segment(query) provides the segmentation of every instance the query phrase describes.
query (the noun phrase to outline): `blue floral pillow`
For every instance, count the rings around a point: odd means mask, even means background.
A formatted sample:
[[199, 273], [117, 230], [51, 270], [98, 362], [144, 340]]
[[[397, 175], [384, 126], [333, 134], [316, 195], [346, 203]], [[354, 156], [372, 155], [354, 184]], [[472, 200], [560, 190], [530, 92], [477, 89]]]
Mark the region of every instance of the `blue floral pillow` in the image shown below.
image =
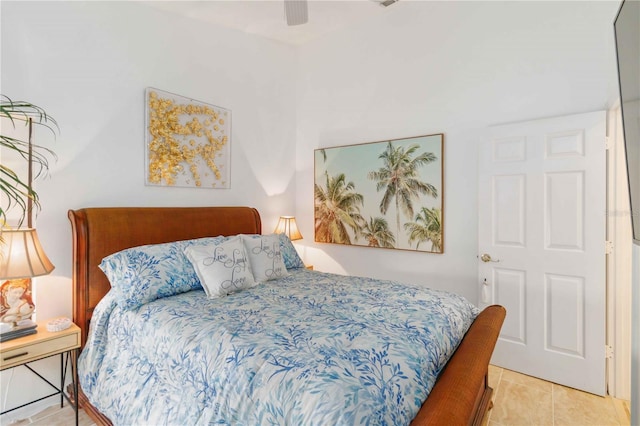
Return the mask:
[[287, 269], [304, 268], [305, 266], [299, 255], [288, 236], [285, 234], [278, 234], [280, 241], [280, 247], [284, 262]]
[[118, 305], [124, 309], [134, 309], [154, 300], [202, 288], [200, 281], [191, 263], [184, 253], [185, 249], [192, 246], [215, 245], [225, 241], [229, 238], [220, 236], [161, 244], [141, 246], [128, 249], [115, 253], [104, 258], [99, 266], [108, 278], [117, 296]]

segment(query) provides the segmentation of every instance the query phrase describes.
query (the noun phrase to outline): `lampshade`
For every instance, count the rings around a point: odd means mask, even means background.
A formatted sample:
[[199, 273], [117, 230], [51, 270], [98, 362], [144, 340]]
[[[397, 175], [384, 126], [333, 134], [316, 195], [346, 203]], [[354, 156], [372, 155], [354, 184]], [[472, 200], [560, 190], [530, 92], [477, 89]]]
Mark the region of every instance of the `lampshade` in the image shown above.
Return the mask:
[[0, 279], [4, 280], [21, 278], [34, 277], [48, 274], [55, 268], [46, 255], [40, 243], [35, 229], [31, 228], [23, 228], [21, 229], [2, 229], [1, 234], [3, 240], [0, 244]]
[[283, 233], [287, 235], [291, 241], [298, 240], [303, 238], [297, 227], [296, 221], [294, 216], [280, 216], [279, 220], [274, 233]]

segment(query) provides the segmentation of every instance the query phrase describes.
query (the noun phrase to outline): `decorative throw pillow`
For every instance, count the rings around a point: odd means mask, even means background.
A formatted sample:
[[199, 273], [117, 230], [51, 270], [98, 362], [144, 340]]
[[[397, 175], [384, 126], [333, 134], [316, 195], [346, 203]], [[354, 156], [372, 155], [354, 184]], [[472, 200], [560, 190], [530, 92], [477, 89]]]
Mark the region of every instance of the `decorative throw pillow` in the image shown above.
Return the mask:
[[219, 245], [189, 247], [185, 251], [186, 256], [191, 262], [207, 295], [211, 298], [223, 297], [227, 295], [256, 285], [243, 243], [239, 237], [234, 237]]
[[117, 296], [118, 305], [124, 309], [134, 309], [159, 298], [167, 297], [201, 288], [200, 281], [190, 261], [185, 257], [184, 250], [188, 247], [202, 245], [216, 245], [225, 241], [229, 238], [220, 236], [160, 244], [140, 246], [131, 248], [115, 253], [104, 258], [99, 266], [109, 280]]
[[280, 240], [277, 234], [263, 236], [261, 235], [242, 235], [240, 236], [245, 246], [253, 274], [254, 278], [258, 283], [283, 277], [288, 275], [286, 267], [284, 263], [280, 246]]
[[280, 242], [280, 247], [282, 254], [284, 263], [287, 269], [305, 268], [305, 264], [299, 256], [297, 251], [289, 238], [286, 234], [282, 233], [278, 234]]

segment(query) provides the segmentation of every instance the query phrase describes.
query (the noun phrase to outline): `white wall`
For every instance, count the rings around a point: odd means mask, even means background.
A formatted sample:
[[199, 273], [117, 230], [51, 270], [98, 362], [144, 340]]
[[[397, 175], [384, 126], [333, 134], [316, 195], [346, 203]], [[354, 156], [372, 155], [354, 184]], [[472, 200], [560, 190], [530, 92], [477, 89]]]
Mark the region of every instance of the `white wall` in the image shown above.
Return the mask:
[[[612, 24], [618, 6], [617, 2], [400, 2], [388, 8], [384, 16], [300, 48], [297, 99], [297, 218], [305, 239], [300, 242], [306, 261], [321, 270], [423, 283], [432, 287], [451, 289], [476, 302], [477, 222], [476, 145], [488, 125], [605, 109], [615, 85], [611, 71], [614, 63]], [[444, 255], [313, 243], [313, 149], [427, 134], [445, 133]]]
[[[61, 133], [55, 142], [44, 132], [35, 133], [35, 142], [48, 145], [59, 155], [49, 178], [35, 183], [43, 208], [35, 223], [43, 245], [56, 268], [51, 276], [37, 279], [36, 311], [41, 320], [60, 315], [71, 316], [71, 232], [66, 210], [94, 206], [194, 206], [247, 205], [257, 207], [262, 215], [264, 233], [273, 231], [279, 214], [293, 214], [295, 206], [295, 53], [294, 48], [242, 33], [171, 15], [142, 4], [118, 2], [13, 2], [1, 1], [1, 92], [16, 100], [27, 100], [43, 107], [59, 122]], [[144, 88], [154, 87], [224, 107], [232, 110], [231, 189], [223, 190], [148, 187], [144, 185]], [[46, 392], [26, 371], [16, 370], [1, 374], [1, 410], [17, 406]], [[58, 370], [56, 360], [41, 367], [55, 378]]]

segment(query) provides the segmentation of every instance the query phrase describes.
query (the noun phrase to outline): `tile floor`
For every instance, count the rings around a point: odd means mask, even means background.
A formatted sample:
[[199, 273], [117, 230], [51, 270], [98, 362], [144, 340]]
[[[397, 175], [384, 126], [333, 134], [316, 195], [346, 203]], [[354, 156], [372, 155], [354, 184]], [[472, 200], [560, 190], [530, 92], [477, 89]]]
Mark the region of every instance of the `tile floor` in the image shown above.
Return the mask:
[[[608, 397], [604, 398], [558, 385], [498, 367], [490, 366], [489, 375], [490, 385], [494, 390], [493, 398], [494, 406], [488, 413], [483, 422], [484, 426], [504, 426], [547, 425], [554, 426], [569, 425], [582, 426], [595, 425], [600, 426], [619, 425], [623, 426], [630, 425], [630, 411], [629, 402]], [[32, 425], [43, 426], [65, 426], [74, 424], [74, 413], [72, 408], [67, 406], [61, 410], [58, 406], [53, 406], [32, 417], [12, 424], [16, 426]], [[93, 426], [91, 419], [81, 410], [79, 414], [79, 426]]]
[[[75, 424], [75, 414], [73, 408], [65, 402], [65, 405], [63, 409], [58, 405], [51, 406], [31, 417], [23, 420], [11, 423], [10, 426], [23, 426], [27, 425], [50, 426], [69, 426]], [[79, 414], [79, 426], [95, 426], [95, 424], [81, 408]]]
[[569, 388], [494, 366], [490, 366], [489, 375], [490, 386], [494, 389], [493, 397], [494, 405], [485, 418], [483, 424], [487, 426], [528, 425], [543, 425], [558, 426], [565, 425], [588, 426], [630, 425], [630, 409], [629, 402], [608, 397], [602, 397]]

